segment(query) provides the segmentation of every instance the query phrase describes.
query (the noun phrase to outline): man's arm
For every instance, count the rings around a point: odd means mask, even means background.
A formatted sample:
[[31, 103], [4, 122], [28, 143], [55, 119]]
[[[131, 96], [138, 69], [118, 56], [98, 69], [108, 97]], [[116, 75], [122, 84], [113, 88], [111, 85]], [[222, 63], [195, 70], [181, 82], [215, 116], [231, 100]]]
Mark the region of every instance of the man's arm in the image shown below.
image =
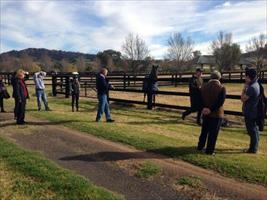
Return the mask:
[[246, 84], [242, 92], [241, 96], [241, 100], [243, 103], [247, 101], [252, 95], [253, 97], [253, 92], [252, 88], [247, 88]]

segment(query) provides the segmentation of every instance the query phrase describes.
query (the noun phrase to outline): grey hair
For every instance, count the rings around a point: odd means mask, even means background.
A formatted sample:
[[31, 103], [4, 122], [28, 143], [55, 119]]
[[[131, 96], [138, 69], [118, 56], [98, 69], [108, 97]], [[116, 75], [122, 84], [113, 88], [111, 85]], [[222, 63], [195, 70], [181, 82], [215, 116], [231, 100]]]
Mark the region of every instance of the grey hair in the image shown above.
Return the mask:
[[220, 80], [221, 78], [221, 73], [218, 71], [213, 71], [210, 76], [211, 80], [212, 79]]

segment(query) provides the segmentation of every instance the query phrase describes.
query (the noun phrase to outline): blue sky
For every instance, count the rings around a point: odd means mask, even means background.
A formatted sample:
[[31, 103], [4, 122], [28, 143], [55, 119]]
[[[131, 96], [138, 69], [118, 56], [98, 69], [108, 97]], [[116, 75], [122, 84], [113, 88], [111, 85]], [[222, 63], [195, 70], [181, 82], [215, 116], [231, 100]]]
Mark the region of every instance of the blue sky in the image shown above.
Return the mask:
[[70, 1], [34, 0], [24, 1], [0, 0], [1, 4], [1, 31], [0, 52], [4, 52], [15, 49], [19, 50], [30, 47], [56, 49], [71, 51], [77, 51], [87, 53], [95, 53], [107, 49], [111, 49], [120, 50], [123, 42], [128, 33], [132, 33], [139, 34], [146, 42], [150, 50], [151, 57], [162, 58], [166, 55], [167, 47], [167, 39], [173, 33], [180, 32], [185, 36], [190, 36], [195, 42], [194, 50], [201, 50], [204, 55], [210, 53], [209, 48], [211, 41], [216, 38], [218, 31], [233, 32], [233, 41], [239, 43], [244, 51], [247, 41], [251, 38], [267, 31], [267, 4], [266, 0], [250, 1], [199, 0], [185, 1], [180, 0], [174, 1], [152, 1]]

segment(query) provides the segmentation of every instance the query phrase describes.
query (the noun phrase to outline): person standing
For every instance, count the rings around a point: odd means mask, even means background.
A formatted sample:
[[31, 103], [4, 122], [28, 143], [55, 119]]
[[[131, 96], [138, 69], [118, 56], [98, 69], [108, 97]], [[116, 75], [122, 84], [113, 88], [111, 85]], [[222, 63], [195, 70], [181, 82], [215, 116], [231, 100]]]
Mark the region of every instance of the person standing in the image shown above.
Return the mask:
[[153, 103], [155, 103], [155, 94], [157, 90], [158, 92], [158, 86], [157, 82], [158, 76], [158, 66], [153, 64], [152, 69], [147, 79], [146, 78], [147, 84], [147, 90], [146, 88], [147, 96], [147, 109], [148, 109], [152, 110], [153, 106]]
[[45, 108], [46, 111], [48, 111], [50, 110], [48, 106], [48, 102], [47, 97], [45, 91], [45, 87], [44, 80], [43, 80], [46, 75], [46, 72], [40, 71], [41, 72], [37, 72], [33, 75], [33, 79], [35, 84], [35, 88], [37, 100], [38, 111], [42, 110], [41, 109], [41, 102], [43, 101]]
[[245, 73], [245, 83], [244, 88], [241, 95], [241, 100], [243, 103], [243, 112], [247, 131], [250, 137], [250, 142], [249, 149], [245, 152], [250, 153], [257, 153], [259, 140], [259, 132], [256, 121], [257, 121], [257, 111], [258, 113], [257, 107], [259, 99], [260, 92], [260, 88], [259, 84], [257, 80], [257, 73], [255, 69], [247, 69]]
[[201, 125], [201, 112], [202, 108], [201, 95], [201, 88], [203, 84], [202, 73], [203, 73], [202, 69], [198, 68], [197, 68], [195, 73], [192, 77], [189, 82], [189, 87], [190, 101], [191, 105], [190, 108], [183, 112], [182, 117], [183, 120], [190, 114], [194, 112], [197, 112], [197, 124]]
[[80, 88], [80, 84], [77, 76], [76, 74], [73, 78], [72, 80], [71, 78], [70, 86], [70, 90], [72, 97], [72, 112], [74, 112], [74, 104], [76, 107], [76, 111], [80, 110], [79, 109], [79, 102]]
[[7, 93], [7, 91], [5, 85], [3, 81], [3, 77], [0, 75], [0, 106], [1, 110], [0, 112], [6, 112], [4, 108], [4, 100], [5, 96]]
[[108, 71], [106, 68], [103, 68], [99, 71], [101, 72], [97, 74], [96, 79], [96, 85], [98, 100], [98, 109], [97, 111], [96, 122], [99, 122], [103, 113], [104, 111], [105, 113], [107, 123], [108, 122], [113, 122], [115, 121], [111, 119], [110, 110], [108, 100], [108, 90], [113, 87], [108, 83], [108, 82], [106, 78]]
[[27, 87], [24, 80], [25, 74], [26, 73], [22, 70], [18, 70], [16, 75], [16, 79], [14, 81], [14, 95], [15, 101], [17, 105], [15, 106], [16, 110], [15, 109], [16, 115], [17, 124], [21, 124], [19, 125], [25, 124], [25, 115], [26, 99], [30, 98], [29, 97], [29, 95]]
[[203, 150], [207, 140], [206, 154], [211, 155], [215, 155], [214, 151], [215, 149], [217, 138], [221, 125], [224, 114], [223, 103], [224, 105], [226, 94], [226, 90], [224, 86], [220, 83], [221, 75], [218, 71], [211, 72], [211, 78], [207, 84], [203, 85], [201, 91], [203, 106], [202, 114], [203, 116], [203, 120], [202, 127], [197, 149], [199, 150]]

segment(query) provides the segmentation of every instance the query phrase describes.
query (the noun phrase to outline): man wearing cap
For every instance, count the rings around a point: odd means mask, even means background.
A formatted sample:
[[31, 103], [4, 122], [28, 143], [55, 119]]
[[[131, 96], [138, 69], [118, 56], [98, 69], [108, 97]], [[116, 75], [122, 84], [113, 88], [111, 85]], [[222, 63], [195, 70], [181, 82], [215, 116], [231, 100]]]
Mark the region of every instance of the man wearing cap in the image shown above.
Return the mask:
[[211, 72], [211, 78], [208, 83], [203, 86], [201, 90], [203, 106], [202, 114], [203, 116], [202, 130], [200, 135], [197, 149], [201, 151], [204, 149], [206, 143], [207, 143], [206, 150], [206, 154], [210, 155], [214, 155], [214, 152], [216, 144], [217, 138], [221, 125], [224, 113], [223, 105], [225, 101], [226, 93], [225, 87], [220, 83], [221, 75], [218, 71]]
[[35, 84], [35, 88], [37, 100], [38, 111], [42, 110], [41, 109], [41, 102], [43, 101], [45, 108], [46, 111], [48, 111], [50, 110], [48, 106], [47, 95], [46, 97], [45, 91], [45, 87], [44, 80], [43, 80], [46, 75], [46, 72], [40, 71], [41, 72], [37, 72], [33, 75], [33, 79]]
[[260, 88], [259, 84], [257, 80], [257, 73], [255, 69], [247, 69], [245, 73], [245, 83], [244, 88], [241, 95], [241, 100], [243, 103], [243, 112], [245, 119], [246, 128], [248, 133], [250, 137], [250, 142], [249, 149], [245, 152], [250, 153], [257, 153], [259, 140], [259, 133], [258, 128], [256, 123], [257, 117], [257, 107], [259, 99], [260, 92]]
[[192, 77], [189, 82], [189, 87], [190, 99], [191, 107], [184, 112], [183, 111], [182, 118], [184, 120], [186, 116], [194, 112], [197, 112], [197, 122], [200, 126], [201, 124], [201, 111], [202, 107], [201, 98], [201, 88], [203, 84], [202, 73], [203, 72], [202, 69], [198, 68], [197, 67], [196, 72]]

